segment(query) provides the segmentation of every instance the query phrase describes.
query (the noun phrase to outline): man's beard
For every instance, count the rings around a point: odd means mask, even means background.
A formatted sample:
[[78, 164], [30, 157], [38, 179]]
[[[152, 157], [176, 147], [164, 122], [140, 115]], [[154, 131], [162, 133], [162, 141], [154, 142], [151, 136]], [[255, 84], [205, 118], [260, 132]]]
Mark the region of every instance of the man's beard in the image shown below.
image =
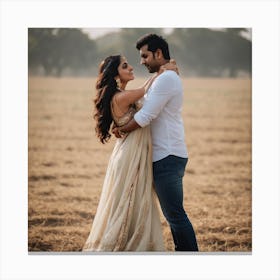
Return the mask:
[[152, 67], [150, 66], [146, 66], [147, 70], [148, 68], [149, 73], [154, 73], [159, 71], [159, 67], [157, 66]]

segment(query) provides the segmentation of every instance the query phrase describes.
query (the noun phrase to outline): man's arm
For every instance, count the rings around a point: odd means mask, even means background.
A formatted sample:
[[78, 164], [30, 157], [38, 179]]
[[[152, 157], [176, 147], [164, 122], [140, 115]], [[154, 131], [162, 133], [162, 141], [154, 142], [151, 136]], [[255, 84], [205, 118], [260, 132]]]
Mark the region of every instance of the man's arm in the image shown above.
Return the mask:
[[135, 129], [140, 128], [140, 126], [134, 119], [133, 117], [133, 119], [129, 121], [126, 125], [119, 127], [119, 131], [122, 133], [128, 133], [135, 130]]
[[117, 138], [120, 138], [127, 133], [128, 133], [135, 130], [136, 129], [142, 127], [133, 119], [126, 124], [126, 125], [119, 127], [114, 127], [112, 130], [112, 131]]

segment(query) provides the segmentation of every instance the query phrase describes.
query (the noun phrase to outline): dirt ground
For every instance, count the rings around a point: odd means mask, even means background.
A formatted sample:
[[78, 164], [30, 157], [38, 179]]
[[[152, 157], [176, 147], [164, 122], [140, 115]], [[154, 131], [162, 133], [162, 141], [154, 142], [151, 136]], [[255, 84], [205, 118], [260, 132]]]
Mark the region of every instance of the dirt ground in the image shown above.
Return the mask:
[[[114, 136], [107, 145], [102, 145], [95, 136], [92, 112], [95, 80], [88, 78], [47, 78], [29, 77], [28, 113], [28, 251], [46, 251], [59, 252], [80, 251], [89, 233], [94, 215], [97, 207], [108, 160], [115, 141]], [[252, 182], [251, 87], [251, 79], [183, 79], [185, 92], [183, 114], [186, 138], [189, 154], [189, 160], [184, 179], [184, 206], [196, 232], [200, 252], [250, 252], [252, 248]], [[161, 214], [166, 251], [174, 251], [170, 230], [165, 220]], [[138, 79], [129, 87], [138, 86], [144, 80]]]

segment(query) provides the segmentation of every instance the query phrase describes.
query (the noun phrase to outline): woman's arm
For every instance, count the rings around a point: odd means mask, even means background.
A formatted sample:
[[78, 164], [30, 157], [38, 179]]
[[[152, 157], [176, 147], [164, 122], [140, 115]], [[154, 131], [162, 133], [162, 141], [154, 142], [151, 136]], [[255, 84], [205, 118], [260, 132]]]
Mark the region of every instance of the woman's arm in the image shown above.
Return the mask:
[[137, 89], [133, 89], [125, 90], [117, 94], [115, 98], [118, 105], [122, 107], [123, 109], [129, 107], [129, 105], [133, 104], [134, 103], [143, 97], [153, 82], [154, 80], [159, 74], [157, 74], [145, 81], [143, 85], [139, 88]]

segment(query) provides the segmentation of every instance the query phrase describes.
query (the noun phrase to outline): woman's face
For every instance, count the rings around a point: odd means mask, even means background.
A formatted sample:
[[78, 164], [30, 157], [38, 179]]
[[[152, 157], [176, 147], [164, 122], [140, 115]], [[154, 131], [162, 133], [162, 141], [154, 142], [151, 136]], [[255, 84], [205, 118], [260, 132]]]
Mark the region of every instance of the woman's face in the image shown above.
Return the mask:
[[134, 79], [133, 71], [133, 67], [130, 65], [128, 63], [125, 57], [121, 57], [121, 61], [119, 66], [118, 69], [119, 77], [122, 83], [127, 83], [129, 81]]

